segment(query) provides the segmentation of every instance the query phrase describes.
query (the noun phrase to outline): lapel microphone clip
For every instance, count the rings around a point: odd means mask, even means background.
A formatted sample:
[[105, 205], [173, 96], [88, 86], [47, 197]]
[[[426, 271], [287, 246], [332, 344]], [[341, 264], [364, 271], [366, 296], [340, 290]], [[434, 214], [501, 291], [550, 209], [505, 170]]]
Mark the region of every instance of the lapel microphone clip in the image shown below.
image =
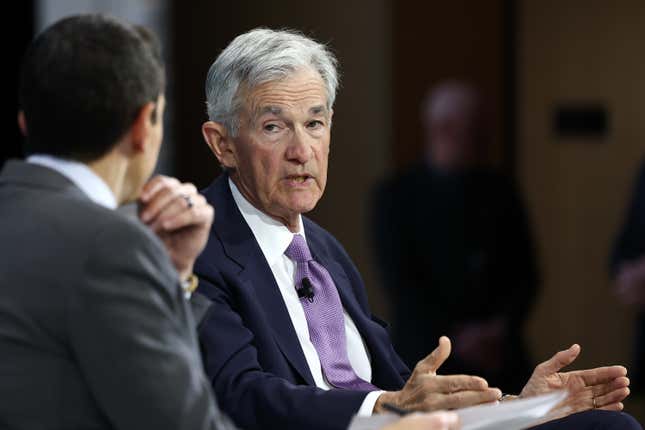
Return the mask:
[[304, 277], [301, 282], [302, 285], [301, 288], [297, 289], [297, 293], [299, 298], [305, 298], [311, 303], [313, 303], [313, 299], [315, 294], [313, 287], [310, 280], [306, 277]]

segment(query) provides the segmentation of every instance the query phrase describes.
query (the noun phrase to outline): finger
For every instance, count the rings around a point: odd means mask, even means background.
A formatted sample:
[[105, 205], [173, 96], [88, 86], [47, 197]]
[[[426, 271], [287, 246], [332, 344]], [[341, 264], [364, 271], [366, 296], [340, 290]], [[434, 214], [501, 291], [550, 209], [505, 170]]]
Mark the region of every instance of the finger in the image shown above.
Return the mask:
[[148, 201], [144, 206], [140, 216], [144, 223], [151, 223], [171, 205], [177, 203], [176, 200], [180, 200], [181, 205], [184, 209], [188, 207], [186, 201], [185, 196], [189, 196], [193, 200], [197, 194], [196, 188], [190, 183], [183, 184], [177, 183], [167, 183], [167, 185], [158, 189], [156, 192]]
[[146, 202], [150, 197], [156, 190], [159, 185], [163, 180], [164, 176], [162, 175], [156, 175], [150, 179], [143, 185], [139, 198], [142, 202]]
[[627, 377], [621, 377], [613, 380], [609, 382], [604, 384], [600, 384], [592, 386], [592, 392], [594, 397], [599, 397], [608, 393], [615, 390], [623, 388], [629, 387], [630, 382]]
[[165, 219], [160, 226], [166, 231], [172, 231], [191, 226], [202, 226], [208, 229], [212, 223], [214, 212], [213, 207], [207, 204], [202, 204], [204, 205], [195, 206], [182, 212], [170, 219]]
[[463, 391], [435, 396], [429, 398], [426, 405], [428, 409], [454, 409], [495, 402], [501, 397], [501, 393], [499, 389], [493, 388], [492, 388], [481, 391]]
[[486, 380], [480, 377], [467, 375], [436, 375], [429, 378], [425, 385], [431, 392], [450, 393], [467, 390], [480, 391], [488, 388], [488, 384]]
[[[187, 201], [185, 193], [180, 195], [167, 204], [161, 211], [150, 226], [155, 231], [165, 230], [170, 231], [190, 225], [204, 223], [199, 214], [204, 214], [202, 209], [208, 205], [204, 197], [198, 194], [190, 197], [190, 205]], [[172, 220], [182, 220], [181, 224]]]
[[175, 178], [170, 177], [162, 175], [156, 175], [146, 183], [143, 187], [139, 198], [145, 203], [151, 199], [153, 195], [157, 193], [160, 189], [164, 187], [168, 184], [179, 184], [179, 181]]
[[573, 344], [569, 349], [557, 352], [552, 358], [540, 364], [536, 367], [536, 371], [546, 375], [555, 373], [572, 363], [578, 356], [580, 352], [580, 346], [577, 344]]
[[169, 201], [176, 197], [179, 193], [180, 183], [172, 178], [165, 178], [157, 180], [153, 186], [147, 190], [144, 200], [143, 193], [140, 199], [141, 203], [141, 209], [139, 215], [143, 222], [147, 223], [153, 220], [161, 209], [167, 205]]
[[602, 384], [627, 375], [627, 369], [622, 366], [608, 366], [571, 372], [569, 373], [573, 376], [578, 376], [582, 378], [587, 386]]
[[180, 195], [174, 198], [167, 203], [150, 222], [150, 227], [155, 231], [159, 231], [166, 228], [166, 224], [168, 221], [185, 212], [190, 212], [193, 207], [191, 197], [191, 205], [189, 206], [184, 196]]
[[630, 393], [630, 388], [624, 387], [610, 392], [604, 395], [595, 398], [595, 404], [596, 408], [601, 408], [609, 405], [616, 404], [623, 401]]
[[417, 363], [414, 370], [415, 372], [436, 374], [437, 369], [443, 364], [450, 354], [451, 350], [451, 344], [449, 338], [445, 336], [441, 336], [437, 347], [425, 358]]
[[619, 403], [614, 403], [609, 405], [598, 408], [598, 409], [612, 411], [622, 411], [624, 408], [624, 404], [621, 402], [617, 402]]

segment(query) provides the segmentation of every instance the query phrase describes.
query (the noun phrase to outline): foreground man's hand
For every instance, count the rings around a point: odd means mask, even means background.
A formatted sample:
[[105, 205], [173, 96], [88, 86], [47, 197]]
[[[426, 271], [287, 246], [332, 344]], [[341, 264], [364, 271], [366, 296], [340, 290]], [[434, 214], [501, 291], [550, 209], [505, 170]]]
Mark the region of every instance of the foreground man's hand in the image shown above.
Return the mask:
[[442, 409], [455, 409], [498, 400], [501, 396], [500, 390], [493, 388], [489, 388], [487, 383], [483, 378], [466, 375], [436, 375], [438, 368], [443, 364], [450, 354], [451, 348], [450, 340], [444, 336], [439, 339], [439, 346], [430, 354], [418, 363], [402, 390], [394, 392], [386, 392], [380, 395], [374, 407], [374, 413], [383, 413], [383, 403], [389, 403], [404, 409], [418, 411], [430, 411]]
[[381, 429], [382, 430], [457, 430], [461, 428], [457, 414], [450, 412], [442, 412], [415, 414], [407, 416]]
[[187, 183], [181, 183], [175, 178], [157, 175], [144, 185], [140, 198], [140, 206], [139, 217], [147, 225], [160, 237], [169, 253], [172, 262], [182, 279], [186, 279], [192, 272], [194, 262], [205, 246], [214, 216], [214, 210], [197, 191], [194, 185]]
[[623, 409], [622, 401], [629, 395], [629, 380], [626, 376], [628, 371], [622, 366], [611, 366], [577, 371], [559, 372], [559, 370], [569, 365], [576, 359], [580, 352], [580, 346], [575, 344], [568, 349], [557, 353], [550, 359], [538, 365], [521, 393], [519, 397], [528, 397], [546, 393], [558, 389], [567, 389], [569, 393], [568, 397], [549, 414], [549, 419], [554, 419], [595, 408], [600, 409], [618, 411]]

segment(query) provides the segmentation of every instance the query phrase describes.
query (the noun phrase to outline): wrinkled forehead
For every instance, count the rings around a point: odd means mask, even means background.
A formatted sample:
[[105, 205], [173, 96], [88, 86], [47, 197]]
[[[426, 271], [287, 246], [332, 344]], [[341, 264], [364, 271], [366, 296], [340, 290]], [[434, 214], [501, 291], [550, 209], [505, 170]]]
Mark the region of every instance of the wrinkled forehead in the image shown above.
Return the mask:
[[240, 107], [248, 114], [255, 116], [261, 115], [266, 113], [281, 114], [286, 110], [294, 109], [314, 114], [328, 114], [330, 101], [325, 83], [318, 72], [309, 68], [301, 68], [279, 78], [259, 83], [255, 86], [245, 85], [241, 87]]

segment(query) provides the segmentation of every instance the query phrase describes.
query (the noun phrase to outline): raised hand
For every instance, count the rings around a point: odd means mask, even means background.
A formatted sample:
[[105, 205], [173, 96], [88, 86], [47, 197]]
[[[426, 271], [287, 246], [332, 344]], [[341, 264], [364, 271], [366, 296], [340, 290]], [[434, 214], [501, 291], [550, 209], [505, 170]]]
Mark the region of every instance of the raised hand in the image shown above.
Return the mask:
[[404, 409], [419, 411], [432, 411], [442, 409], [454, 409], [498, 400], [501, 396], [500, 390], [495, 388], [489, 388], [487, 383], [483, 378], [466, 375], [437, 375], [437, 371], [451, 353], [451, 342], [446, 336], [439, 338], [439, 345], [432, 353], [418, 363], [409, 379], [400, 391], [383, 393], [377, 400], [374, 409], [375, 413], [383, 412], [382, 403], [389, 403]]
[[623, 410], [622, 402], [630, 393], [626, 367], [620, 366], [610, 366], [584, 370], [565, 372], [560, 372], [561, 369], [571, 364], [580, 354], [580, 345], [574, 344], [569, 349], [558, 352], [550, 359], [538, 365], [521, 393], [519, 397], [528, 397], [546, 393], [558, 389], [567, 389], [569, 393], [568, 397], [550, 413], [550, 419], [553, 419], [594, 408], [608, 410]]
[[160, 237], [169, 253], [172, 262], [183, 280], [191, 274], [194, 262], [205, 246], [214, 216], [214, 210], [190, 183], [182, 183], [174, 178], [158, 175], [151, 179], [143, 188], [140, 198], [140, 206], [139, 217], [146, 224]]

